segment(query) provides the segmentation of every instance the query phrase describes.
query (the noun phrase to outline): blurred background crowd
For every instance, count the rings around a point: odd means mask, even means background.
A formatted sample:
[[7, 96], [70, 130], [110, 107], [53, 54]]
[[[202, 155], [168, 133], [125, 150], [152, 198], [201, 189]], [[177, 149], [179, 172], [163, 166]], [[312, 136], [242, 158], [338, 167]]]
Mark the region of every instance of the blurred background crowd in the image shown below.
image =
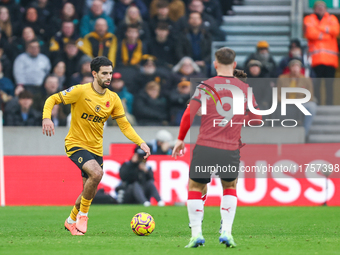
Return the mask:
[[[10, 126], [40, 126], [43, 105], [46, 98], [52, 94], [77, 84], [83, 84], [93, 81], [90, 68], [91, 59], [97, 56], [106, 56], [113, 62], [114, 72], [110, 89], [118, 94], [122, 100], [129, 119], [134, 125], [179, 125], [183, 113], [190, 96], [190, 78], [210, 78], [214, 73], [211, 69], [212, 41], [228, 41], [228, 34], [220, 28], [225, 16], [234, 15], [232, 5], [242, 5], [244, 1], [222, 0], [62, 0], [58, 1], [46, 0], [0, 0], [0, 93], [1, 107], [4, 112], [4, 124]], [[257, 43], [256, 51], [248, 56], [244, 63], [238, 65], [248, 73], [249, 85], [253, 87], [256, 99], [261, 109], [268, 109], [271, 105], [271, 87], [304, 87], [312, 92], [312, 100], [308, 106], [311, 111], [316, 111], [316, 107], [320, 102], [320, 82], [312, 82], [309, 78], [326, 78], [326, 105], [333, 105], [333, 80], [338, 63], [338, 46], [339, 22], [335, 16], [328, 13], [324, 2], [318, 0], [314, 6], [314, 13], [305, 17], [304, 24], [304, 34], [308, 42], [311, 65], [306, 64], [300, 39], [292, 39], [287, 50], [287, 55], [278, 62], [274, 61], [270, 51], [270, 43], [261, 40]], [[59, 105], [53, 109], [52, 117], [56, 126], [68, 126], [70, 107]], [[267, 78], [263, 81], [259, 82], [252, 78]], [[311, 120], [304, 122], [308, 134], [308, 124]], [[300, 97], [294, 94], [290, 98]], [[111, 121], [107, 125], [115, 125]]]

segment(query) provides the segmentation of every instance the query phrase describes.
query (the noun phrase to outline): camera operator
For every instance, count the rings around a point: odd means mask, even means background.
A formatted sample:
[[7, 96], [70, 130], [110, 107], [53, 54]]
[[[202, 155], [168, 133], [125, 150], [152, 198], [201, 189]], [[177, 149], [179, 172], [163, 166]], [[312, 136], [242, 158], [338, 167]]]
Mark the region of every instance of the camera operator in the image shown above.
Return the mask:
[[[120, 169], [120, 177], [123, 183], [115, 189], [121, 197], [121, 202], [127, 204], [131, 204], [135, 203], [142, 204], [145, 206], [150, 206], [150, 199], [151, 197], [155, 198], [158, 203], [158, 206], [164, 206], [164, 203], [161, 199], [157, 189], [155, 188], [153, 173], [151, 167], [146, 166], [146, 160], [144, 160], [145, 153], [140, 147], [136, 147], [136, 148], [132, 157], [129, 161], [123, 163]], [[122, 189], [125, 192], [122, 196]]]

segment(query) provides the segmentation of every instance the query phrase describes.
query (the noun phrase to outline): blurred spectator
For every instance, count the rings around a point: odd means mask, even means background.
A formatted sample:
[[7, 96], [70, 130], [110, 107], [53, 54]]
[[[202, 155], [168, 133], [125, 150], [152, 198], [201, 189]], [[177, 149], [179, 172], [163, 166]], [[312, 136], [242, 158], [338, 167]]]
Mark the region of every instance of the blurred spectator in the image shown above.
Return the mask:
[[116, 60], [117, 44], [117, 40], [116, 36], [108, 31], [108, 26], [106, 20], [102, 18], [98, 18], [95, 23], [95, 31], [90, 33], [84, 37], [84, 39], [78, 43], [79, 48], [83, 51], [83, 53], [93, 58], [99, 56], [104, 56], [111, 60], [114, 67]]
[[170, 37], [172, 37], [176, 38], [178, 33], [177, 30], [177, 26], [175, 22], [170, 19], [169, 14], [169, 4], [167, 0], [159, 0], [156, 6], [156, 15], [153, 16], [150, 21], [151, 34], [155, 37], [155, 31], [159, 25], [160, 23], [165, 24], [168, 26], [169, 34], [170, 32]]
[[56, 62], [52, 70], [52, 74], [58, 77], [58, 90], [62, 90], [67, 87], [64, 84], [66, 80], [65, 74], [66, 70], [66, 66], [64, 62], [60, 60]]
[[83, 16], [81, 20], [80, 27], [80, 35], [83, 37], [95, 30], [96, 19], [102, 18], [106, 20], [108, 28], [107, 31], [113, 34], [115, 31], [115, 27], [113, 23], [113, 20], [103, 12], [103, 1], [99, 0], [94, 0], [91, 8], [91, 12], [88, 14]]
[[6, 106], [5, 113], [5, 125], [8, 126], [40, 126], [42, 121], [41, 120], [41, 113], [32, 108], [33, 100], [33, 96], [31, 92], [25, 90], [20, 93], [18, 99], [19, 97], [18, 102], [11, 106], [10, 108]]
[[261, 110], [266, 110], [270, 108], [272, 104], [272, 87], [267, 75], [263, 72], [261, 62], [257, 60], [250, 60], [248, 63], [246, 70], [245, 70], [247, 74], [247, 82], [249, 86], [253, 88], [253, 93], [255, 98], [258, 105]]
[[207, 64], [209, 64], [211, 59], [211, 39], [210, 35], [206, 31], [206, 30], [202, 28], [202, 18], [200, 13], [196, 12], [191, 12], [189, 16], [188, 22], [189, 26], [188, 30], [183, 34], [181, 36], [176, 47], [177, 53], [177, 58], [180, 59], [184, 57], [184, 56], [188, 56], [192, 58], [199, 67], [205, 70]]
[[145, 89], [140, 92], [138, 96], [134, 100], [134, 105], [133, 109], [134, 115], [139, 125], [146, 126], [155, 126], [168, 125], [168, 107], [166, 98], [160, 96], [160, 84], [154, 81], [150, 81], [146, 86]]
[[[205, 7], [204, 10], [204, 12], [215, 18], [216, 22], [217, 20], [217, 25], [219, 26], [222, 24], [223, 20], [223, 18], [221, 4], [219, 1], [220, 0], [203, 0], [203, 3]], [[229, 0], [225, 0], [226, 2]]]
[[[3, 93], [5, 93], [9, 96], [14, 96], [14, 89], [15, 87], [12, 81], [8, 78], [4, 76], [3, 70], [3, 66], [0, 60], [0, 88], [1, 98], [3, 95]], [[7, 100], [3, 100], [1, 101], [5, 101]]]
[[151, 140], [148, 144], [150, 146], [150, 150], [152, 155], [171, 155], [172, 153], [171, 145], [173, 141], [173, 138], [170, 132], [166, 130], [159, 130], [156, 134], [156, 139]]
[[13, 26], [20, 23], [22, 15], [21, 16], [20, 6], [14, 1], [16, 0], [0, 0], [0, 6], [5, 6], [9, 10], [9, 14], [11, 19], [11, 22]]
[[58, 61], [58, 59], [63, 61], [65, 63], [66, 67], [65, 77], [66, 79], [64, 83], [65, 87], [69, 87], [73, 84], [71, 84], [71, 79], [72, 75], [76, 73], [79, 69], [78, 64], [81, 58], [84, 54], [78, 48], [75, 41], [71, 39], [65, 44], [63, 51], [55, 56], [54, 60], [51, 61], [56, 62]]
[[122, 20], [117, 28], [116, 34], [119, 41], [120, 41], [124, 38], [127, 28], [128, 25], [134, 24], [138, 26], [139, 27], [139, 31], [140, 39], [145, 43], [147, 43], [150, 39], [150, 33], [148, 25], [141, 17], [139, 9], [135, 6], [129, 6], [126, 11], [126, 12], [124, 20]]
[[[112, 14], [114, 8], [115, 2], [114, 0], [102, 0], [103, 2], [103, 10], [106, 15], [110, 17]], [[88, 14], [90, 10], [94, 0], [87, 0], [84, 2], [86, 2], [84, 14]]]
[[124, 102], [127, 108], [127, 112], [131, 114], [133, 109], [133, 95], [129, 92], [128, 91], [124, 83], [124, 81], [121, 74], [117, 72], [113, 73], [110, 89], [112, 91], [118, 94], [118, 95], [122, 101], [123, 102]]
[[93, 77], [91, 73], [89, 73], [85, 74], [82, 78], [82, 79], [79, 84], [83, 84], [92, 83], [93, 81]]
[[13, 72], [15, 80], [17, 85], [24, 85], [25, 89], [29, 89], [34, 93], [39, 86], [41, 86], [46, 75], [50, 72], [51, 68], [51, 64], [49, 59], [44, 55], [40, 53], [40, 46], [38, 40], [34, 39], [27, 43], [26, 48], [26, 52], [21, 54], [15, 59], [13, 68]]
[[183, 81], [178, 84], [177, 88], [172, 91], [169, 97], [169, 102], [171, 106], [170, 110], [171, 124], [174, 125], [179, 126], [181, 121], [182, 116], [187, 106], [188, 101], [190, 98], [190, 81]]
[[40, 112], [42, 112], [46, 99], [50, 96], [60, 91], [58, 87], [59, 87], [59, 80], [57, 76], [51, 74], [47, 76], [44, 82], [44, 84], [41, 88], [34, 96], [34, 101], [33, 108]]
[[276, 64], [272, 56], [269, 51], [269, 45], [267, 41], [259, 41], [257, 44], [257, 50], [256, 52], [251, 54], [246, 60], [244, 64], [245, 68], [246, 67], [249, 61], [252, 60], [257, 60], [261, 62], [264, 73], [269, 75], [269, 77], [277, 77], [276, 74]]
[[21, 37], [15, 37], [11, 44], [11, 51], [10, 56], [12, 61], [20, 54], [25, 52], [26, 46], [26, 44], [34, 39], [39, 40], [40, 50], [41, 53], [46, 55], [48, 54], [48, 50], [44, 42], [41, 38], [36, 37], [34, 30], [30, 27], [29, 26], [24, 28], [23, 28]]
[[172, 72], [173, 70], [172, 79], [172, 84], [173, 88], [182, 81], [190, 81], [191, 78], [201, 78], [205, 76], [201, 73], [199, 66], [194, 62], [192, 58], [188, 57], [185, 57], [181, 59], [177, 65], [173, 67]]
[[312, 66], [316, 74], [317, 79], [315, 83], [315, 95], [319, 104], [321, 103], [321, 95], [320, 91], [321, 85], [321, 78], [325, 78], [326, 96], [326, 105], [333, 105], [333, 83], [335, 75], [335, 71], [338, 67], [338, 45], [337, 38], [339, 34], [339, 21], [334, 15], [330, 15], [327, 11], [325, 2], [321, 1], [317, 1], [314, 5], [314, 13], [309, 15], [304, 18], [304, 34], [308, 41], [309, 51], [312, 61]]
[[85, 76], [88, 74], [92, 75], [91, 74], [91, 68], [90, 64], [92, 60], [91, 58], [86, 55], [83, 55], [80, 59], [77, 67], [79, 71], [79, 72], [73, 74], [71, 78], [71, 86], [73, 85], [80, 84], [84, 76]]
[[143, 19], [144, 20], [148, 20], [148, 10], [146, 6], [142, 0], [118, 0], [115, 5], [113, 14], [114, 20], [116, 25], [118, 25], [124, 20], [127, 8], [130, 6], [137, 6]]
[[34, 31], [35, 35], [41, 37], [44, 41], [48, 41], [49, 39], [49, 35], [47, 30], [46, 32], [47, 24], [43, 24], [39, 19], [38, 14], [38, 12], [36, 8], [31, 6], [32, 7], [27, 8], [26, 13], [25, 11], [24, 17], [22, 22], [20, 22], [20, 27], [15, 34], [19, 35], [23, 28], [28, 27], [26, 26], [31, 27]]
[[63, 6], [61, 12], [61, 21], [71, 21], [76, 27], [78, 31], [79, 25], [79, 18], [74, 5], [72, 3], [68, 2], [66, 2]]
[[143, 55], [141, 63], [141, 66], [139, 74], [135, 75], [135, 78], [133, 83], [129, 86], [129, 90], [132, 94], [136, 95], [142, 90], [143, 90], [147, 83], [151, 82], [149, 81], [154, 81], [160, 84], [161, 88], [161, 93], [162, 95], [166, 95], [170, 92], [170, 88], [169, 77], [157, 70], [154, 57], [150, 55]]
[[144, 158], [145, 154], [143, 150], [137, 147], [134, 151], [132, 158], [128, 161], [123, 163], [119, 171], [120, 177], [123, 183], [115, 189], [119, 193], [124, 193], [118, 201], [121, 203], [130, 204], [142, 204], [145, 206], [150, 206], [150, 201], [151, 197], [155, 198], [159, 206], [164, 206], [164, 202], [162, 201], [158, 192], [155, 186], [154, 181], [153, 172], [151, 168], [146, 165]]
[[142, 55], [146, 50], [146, 46], [139, 38], [139, 26], [134, 24], [132, 24], [127, 26], [127, 29], [125, 34], [125, 38], [119, 43], [119, 47], [118, 47], [116, 64], [117, 66], [121, 65], [128, 66], [135, 66], [139, 64], [142, 59]]
[[[56, 1], [54, 0], [50, 0], [50, 3], [55, 16], [59, 16], [61, 13], [62, 21], [67, 20], [74, 20], [76, 23], [73, 24], [78, 25], [79, 21], [79, 17], [80, 19], [84, 13], [83, 12], [85, 8], [85, 1], [83, 0], [60, 0]], [[68, 18], [72, 17], [72, 19], [65, 19], [64, 14], [65, 9], [64, 9], [66, 5], [68, 5], [66, 8], [68, 9], [72, 4], [73, 13], [75, 16], [67, 14]], [[71, 11], [66, 11], [66, 13], [71, 13]]]
[[221, 6], [222, 14], [225, 15], [233, 15], [235, 14], [233, 10], [232, 9], [233, 4], [233, 0], [219, 0]]
[[208, 32], [211, 34], [213, 41], [225, 41], [225, 37], [226, 35], [224, 31], [220, 30], [216, 20], [214, 20], [216, 19], [205, 12], [204, 13], [205, 7], [202, 1], [202, 0], [191, 0], [190, 4], [188, 6], [188, 16], [183, 16], [178, 22], [178, 26], [180, 31], [184, 31], [189, 26], [188, 23], [189, 16], [191, 12], [197, 12], [201, 14], [202, 24], [203, 28]]
[[52, 1], [54, 0], [37, 0], [35, 4], [32, 5], [36, 7], [38, 13], [39, 23], [44, 25], [46, 29], [46, 38], [48, 39], [52, 37], [58, 30], [60, 26], [58, 23], [58, 20], [54, 13]]
[[171, 68], [176, 64], [178, 60], [176, 56], [176, 45], [175, 41], [171, 38], [169, 36], [170, 30], [169, 32], [169, 27], [167, 23], [158, 23], [158, 25], [155, 30], [155, 31], [156, 36], [151, 41], [148, 45], [148, 49], [147, 50], [148, 54], [155, 56], [157, 60], [157, 63], [167, 68]]
[[51, 52], [56, 51], [61, 51], [64, 49], [64, 45], [70, 40], [78, 41], [79, 37], [78, 33], [75, 30], [75, 26], [73, 22], [71, 21], [63, 21], [61, 26], [61, 30], [59, 31], [51, 38], [50, 43], [49, 51]]
[[[283, 57], [279, 64], [278, 68], [277, 69], [277, 73], [278, 77], [279, 75], [289, 73], [289, 68], [288, 64], [293, 58], [295, 59], [299, 59], [303, 64], [303, 58], [301, 44], [299, 39], [292, 39], [290, 42], [289, 47], [289, 51], [288, 56]], [[301, 69], [302, 74], [305, 74], [305, 70], [306, 69], [302, 68]]]
[[0, 9], [0, 28], [3, 32], [7, 38], [7, 39], [10, 43], [12, 40], [13, 32], [13, 28], [12, 23], [10, 17], [8, 8], [4, 6], [1, 6]]
[[[177, 22], [179, 19], [185, 15], [185, 4], [180, 0], [169, 0], [169, 17], [173, 22]], [[150, 9], [150, 14], [152, 19], [155, 15], [157, 15], [157, 6], [160, 1], [163, 1], [161, 0], [154, 0], [151, 2]]]
[[2, 66], [3, 75], [8, 78], [12, 79], [12, 74], [13, 74], [12, 70], [13, 64], [12, 66], [12, 62], [10, 58], [11, 57], [6, 54], [8, 53], [10, 54], [8, 47], [8, 45], [4, 45], [4, 44], [0, 39], [0, 63], [1, 61], [3, 68]]
[[[308, 136], [309, 130], [312, 123], [313, 119], [316, 114], [317, 106], [314, 100], [313, 86], [312, 82], [310, 78], [306, 78], [301, 72], [302, 63], [298, 60], [294, 59], [289, 62], [289, 67], [290, 71], [288, 74], [284, 74], [279, 77], [277, 85], [278, 89], [278, 98], [281, 103], [281, 87], [293, 87], [303, 88], [309, 90], [311, 94], [311, 100], [303, 105], [312, 115], [306, 115], [304, 121], [305, 134]], [[287, 93], [287, 98], [292, 99], [300, 98], [304, 98], [305, 95], [301, 93]]]

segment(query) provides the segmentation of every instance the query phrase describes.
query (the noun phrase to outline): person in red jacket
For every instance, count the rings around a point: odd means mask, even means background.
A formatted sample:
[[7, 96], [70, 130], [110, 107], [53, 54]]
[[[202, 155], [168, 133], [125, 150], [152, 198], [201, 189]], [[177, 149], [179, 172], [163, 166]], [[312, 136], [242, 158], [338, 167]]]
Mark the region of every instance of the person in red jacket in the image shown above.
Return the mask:
[[[337, 37], [339, 34], [339, 22], [337, 18], [326, 11], [326, 4], [322, 1], [317, 1], [314, 5], [314, 13], [305, 17], [304, 20], [304, 34], [308, 41], [309, 51], [312, 61], [312, 66], [316, 74], [317, 78], [325, 78], [326, 92], [326, 105], [333, 105], [333, 81], [338, 64], [338, 50]], [[321, 79], [317, 79], [315, 83], [315, 95], [320, 105], [320, 93]]]

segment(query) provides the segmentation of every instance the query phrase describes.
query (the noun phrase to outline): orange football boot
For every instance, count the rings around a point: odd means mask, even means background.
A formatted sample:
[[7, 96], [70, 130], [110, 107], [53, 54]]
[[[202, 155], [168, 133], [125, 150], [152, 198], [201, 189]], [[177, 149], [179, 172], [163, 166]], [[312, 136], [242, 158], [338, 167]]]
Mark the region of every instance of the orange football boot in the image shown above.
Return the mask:
[[66, 230], [71, 231], [69, 232], [73, 235], [84, 235], [84, 234], [77, 230], [76, 225], [76, 223], [70, 224], [67, 222], [67, 218], [64, 225]]
[[87, 230], [87, 226], [88, 218], [87, 216], [83, 216], [79, 214], [77, 216], [76, 226], [77, 230], [85, 234]]

